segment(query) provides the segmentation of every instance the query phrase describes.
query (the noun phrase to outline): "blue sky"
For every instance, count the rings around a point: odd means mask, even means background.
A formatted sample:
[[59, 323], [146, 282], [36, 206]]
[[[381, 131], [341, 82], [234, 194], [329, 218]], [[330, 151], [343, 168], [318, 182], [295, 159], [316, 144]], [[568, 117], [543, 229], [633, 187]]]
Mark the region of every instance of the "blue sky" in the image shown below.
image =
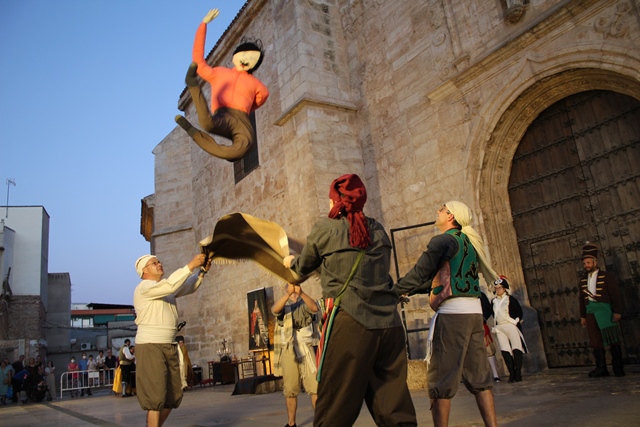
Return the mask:
[[184, 87], [184, 74], [191, 60], [191, 50], [196, 29], [209, 8], [220, 8], [220, 16], [209, 25], [206, 52], [211, 49], [245, 2], [241, 0], [1, 0], [0, 6], [0, 204], [7, 204], [7, 178], [14, 178], [17, 186], [10, 186], [9, 206], [44, 206], [50, 216], [49, 273], [70, 272], [72, 284], [72, 301], [132, 304], [132, 291], [139, 281], [133, 266], [135, 258], [149, 251], [149, 245], [139, 233], [141, 199], [154, 192], [154, 158], [151, 151], [175, 126], [178, 97]]

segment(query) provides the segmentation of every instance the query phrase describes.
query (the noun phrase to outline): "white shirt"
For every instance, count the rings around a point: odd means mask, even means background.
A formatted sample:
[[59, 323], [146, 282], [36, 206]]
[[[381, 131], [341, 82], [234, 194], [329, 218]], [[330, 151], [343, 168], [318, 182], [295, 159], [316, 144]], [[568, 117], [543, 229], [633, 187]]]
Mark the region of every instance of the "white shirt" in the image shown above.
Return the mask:
[[133, 360], [135, 357], [130, 351], [128, 346], [125, 346], [123, 349], [123, 353], [126, 359], [131, 360]]
[[[595, 295], [597, 290], [597, 279], [599, 271], [599, 269], [595, 269], [595, 270], [588, 274], [588, 280], [587, 278], [588, 285], [588, 289], [591, 294]], [[596, 300], [590, 297], [589, 297], [587, 298], [591, 301], [595, 301]]]
[[493, 307], [495, 323], [498, 325], [507, 323], [516, 324], [518, 323], [519, 319], [512, 319], [509, 314], [509, 296], [506, 292], [501, 296], [496, 296], [493, 301]]
[[200, 268], [195, 274], [186, 266], [177, 270], [166, 279], [158, 281], [146, 279], [135, 288], [133, 300], [137, 316], [135, 322], [138, 326], [135, 344], [145, 344], [149, 343], [164, 344], [175, 342], [178, 320], [178, 315], [176, 303], [176, 298], [196, 292], [203, 279], [199, 276]]

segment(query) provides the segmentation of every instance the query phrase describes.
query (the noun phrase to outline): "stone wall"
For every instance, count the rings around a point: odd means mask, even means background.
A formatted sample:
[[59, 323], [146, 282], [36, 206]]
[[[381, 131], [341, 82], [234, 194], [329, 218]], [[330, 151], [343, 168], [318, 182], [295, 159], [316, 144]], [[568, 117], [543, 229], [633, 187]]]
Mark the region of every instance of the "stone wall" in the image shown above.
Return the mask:
[[14, 296], [8, 299], [7, 304], [8, 310], [2, 312], [2, 315], [8, 317], [8, 328], [1, 334], [4, 339], [0, 340], [0, 357], [8, 357], [12, 362], [16, 360], [20, 354], [24, 354], [28, 357], [44, 356], [46, 354], [41, 351], [42, 340], [46, 339], [43, 328], [45, 317], [44, 307], [39, 296]]
[[[545, 108], [568, 94], [589, 88], [611, 88], [640, 98], [638, 1], [627, 0], [531, 0], [514, 23], [506, 19], [505, 2], [351, 0], [255, 0], [248, 3], [209, 56], [210, 64], [230, 66], [232, 51], [243, 35], [261, 38], [266, 49], [265, 61], [255, 75], [272, 91], [268, 102], [256, 112], [260, 167], [234, 185], [232, 164], [205, 154], [177, 128], [156, 147], [155, 246], [167, 272], [185, 264], [197, 252], [197, 241], [210, 234], [217, 219], [228, 212], [240, 211], [277, 222], [294, 238], [303, 239], [316, 219], [328, 212], [328, 184], [341, 173], [354, 172], [365, 178], [369, 199], [364, 213], [377, 218], [388, 229], [433, 221], [437, 207], [452, 198], [466, 202], [475, 212], [475, 227], [485, 238], [487, 251], [497, 271], [508, 276], [526, 308], [528, 302], [509, 205], [507, 189], [511, 158], [528, 124]], [[230, 340], [235, 353], [245, 354], [248, 344], [246, 292], [266, 286], [277, 299], [282, 284], [252, 264], [214, 267], [197, 294], [179, 300], [180, 314], [188, 323], [185, 334], [192, 361], [201, 364], [213, 359], [222, 339]], [[433, 235], [433, 227], [427, 226], [396, 234], [399, 274], [407, 272]], [[432, 314], [424, 297], [414, 297], [404, 310], [410, 330], [426, 326]], [[539, 331], [533, 318], [525, 331], [532, 351], [531, 364], [536, 370], [546, 366]], [[411, 335], [412, 358], [423, 357], [424, 334]], [[193, 123], [197, 122], [188, 95], [183, 93], [179, 104]], [[321, 296], [315, 278], [303, 286], [313, 297]]]
[[45, 337], [42, 328], [45, 318], [45, 311], [41, 300], [39, 296], [17, 296], [13, 295], [9, 301], [9, 329], [7, 334], [9, 339], [19, 339], [23, 338], [33, 340], [39, 340]]

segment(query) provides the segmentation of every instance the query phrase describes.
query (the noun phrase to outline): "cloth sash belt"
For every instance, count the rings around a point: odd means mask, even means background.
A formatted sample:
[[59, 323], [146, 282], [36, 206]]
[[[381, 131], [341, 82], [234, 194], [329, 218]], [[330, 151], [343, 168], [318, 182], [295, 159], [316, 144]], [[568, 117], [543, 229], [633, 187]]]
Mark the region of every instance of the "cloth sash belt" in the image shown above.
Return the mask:
[[181, 380], [181, 385], [183, 390], [184, 389], [188, 387], [188, 385], [186, 381], [186, 367], [184, 361], [184, 356], [181, 349], [180, 350], [180, 346], [176, 343], [176, 347], [178, 355], [179, 363], [179, 368]]
[[425, 360], [428, 366], [430, 361], [433, 349], [433, 339], [435, 328], [437, 318], [439, 314], [482, 314], [482, 309], [480, 299], [476, 297], [454, 297], [446, 300], [440, 305], [437, 311], [431, 320], [429, 327], [429, 331], [427, 343], [427, 348]]
[[622, 341], [622, 334], [618, 323], [613, 321], [613, 312], [609, 303], [592, 301], [588, 301], [586, 307], [586, 312], [589, 314], [593, 314], [596, 320], [601, 333], [604, 346], [618, 343]]
[[304, 362], [306, 369], [304, 368], [302, 378], [307, 373], [315, 375], [317, 371], [315, 361], [315, 355], [311, 352], [310, 346], [313, 342], [313, 325], [309, 323], [309, 325], [295, 332], [296, 338], [293, 343], [293, 347], [296, 357], [296, 362]]
[[[159, 344], [166, 344], [175, 343], [176, 327], [174, 326], [146, 325], [138, 325], [138, 328], [136, 336], [136, 344], [146, 344], [150, 343]], [[174, 305], [171, 309], [173, 313], [175, 310], [175, 318], [177, 318], [177, 310]]]

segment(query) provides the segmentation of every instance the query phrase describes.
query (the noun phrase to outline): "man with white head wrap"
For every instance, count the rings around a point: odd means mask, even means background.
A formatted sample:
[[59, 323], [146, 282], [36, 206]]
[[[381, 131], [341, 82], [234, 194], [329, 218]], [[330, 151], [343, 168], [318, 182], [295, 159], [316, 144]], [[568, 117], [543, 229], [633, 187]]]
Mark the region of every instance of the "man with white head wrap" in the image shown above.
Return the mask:
[[451, 201], [439, 208], [435, 224], [442, 233], [432, 239], [412, 270], [393, 287], [398, 296], [430, 292], [430, 303], [436, 313], [431, 322], [427, 355], [428, 371], [428, 387], [434, 426], [448, 426], [450, 401], [456, 393], [461, 379], [469, 391], [474, 395], [485, 425], [490, 426], [497, 425], [492, 389], [493, 385], [489, 364], [485, 353], [482, 311], [480, 298], [479, 272], [487, 282], [492, 282], [497, 275], [488, 264], [480, 236], [471, 226], [472, 212], [463, 202]]
[[135, 289], [133, 298], [138, 328], [136, 336], [136, 357], [137, 361], [136, 376], [137, 398], [142, 409], [147, 411], [147, 426], [154, 427], [162, 425], [173, 409], [179, 407], [182, 399], [182, 383], [180, 373], [180, 361], [181, 355], [175, 339], [178, 323], [176, 298], [193, 293], [198, 289], [206, 272], [210, 266], [203, 253], [194, 257], [187, 265], [177, 270], [167, 278], [163, 280], [164, 272], [162, 264], [154, 255], [144, 255], [135, 262], [136, 273], [143, 279]]

